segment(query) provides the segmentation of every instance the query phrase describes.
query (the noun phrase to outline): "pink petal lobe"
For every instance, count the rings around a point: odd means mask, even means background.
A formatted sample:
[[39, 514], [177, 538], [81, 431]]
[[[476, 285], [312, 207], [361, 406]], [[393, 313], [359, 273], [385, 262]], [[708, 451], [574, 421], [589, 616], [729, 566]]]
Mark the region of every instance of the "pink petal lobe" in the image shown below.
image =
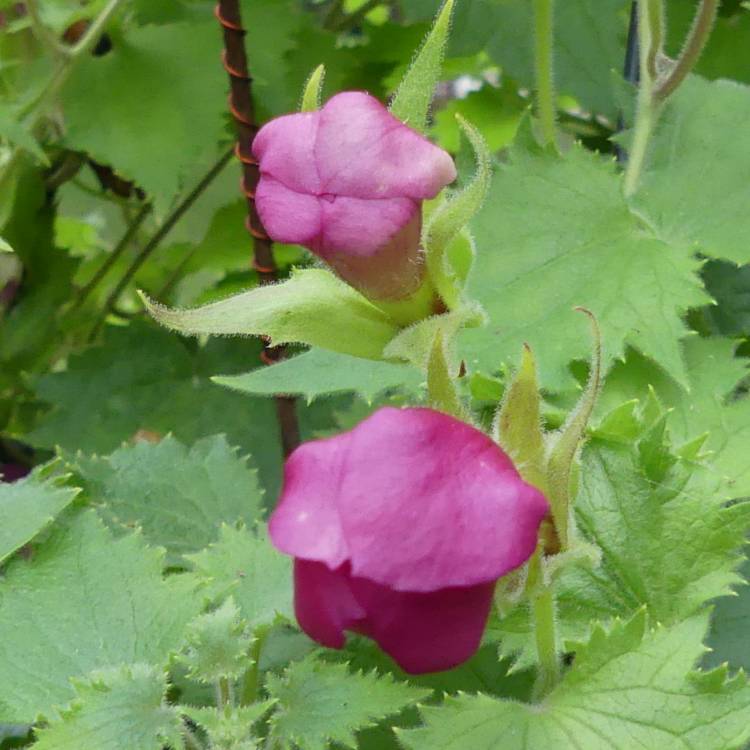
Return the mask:
[[408, 197], [419, 200], [434, 197], [440, 190], [456, 178], [456, 170], [450, 155], [391, 115], [378, 100], [362, 92], [343, 92], [331, 98], [320, 112], [320, 123], [315, 148], [315, 154], [323, 191], [347, 196], [367, 199], [393, 197]]
[[[523, 563], [535, 549], [539, 524], [548, 511], [548, 504], [540, 492], [523, 481], [504, 452], [484, 434], [469, 425], [434, 410], [422, 408], [397, 409], [386, 407], [374, 413], [351, 431], [302, 447], [313, 452], [330, 451], [330, 442], [338, 445], [338, 468], [327, 485], [327, 496], [337, 509], [341, 531], [347, 547], [353, 574], [402, 591], [430, 591], [455, 586], [467, 586], [494, 580]], [[288, 495], [286, 487], [281, 498], [283, 503]]]
[[[322, 255], [338, 251], [360, 257], [366, 257], [374, 254], [409, 222], [419, 211], [419, 205], [409, 198], [396, 198], [376, 200], [367, 200], [345, 197], [339, 197], [329, 200], [323, 197], [320, 202], [322, 213], [322, 236], [321, 241]], [[416, 247], [420, 244], [417, 237]]]
[[285, 463], [282, 496], [269, 521], [269, 534], [275, 547], [286, 554], [306, 560], [324, 562], [331, 569], [336, 569], [348, 559], [348, 550], [341, 526], [338, 510], [334, 502], [334, 497], [343, 467], [340, 445], [331, 439], [315, 441], [303, 444], [292, 453]]
[[366, 612], [352, 595], [349, 575], [342, 568], [332, 571], [323, 563], [295, 559], [294, 571], [295, 587], [295, 613], [299, 624], [305, 633], [320, 644], [330, 648], [343, 648], [345, 641], [344, 630], [349, 629], [366, 616]]
[[255, 197], [257, 210], [264, 227], [273, 241], [285, 243], [297, 243], [313, 247], [318, 245], [322, 226], [322, 216], [318, 198], [314, 196], [294, 191], [270, 176], [263, 176], [257, 187]]
[[407, 672], [417, 674], [451, 669], [469, 659], [479, 647], [492, 603], [495, 583], [491, 582], [469, 587], [451, 588], [427, 593], [395, 591], [366, 579], [351, 577], [351, 590], [359, 603], [367, 613], [366, 618], [352, 628], [370, 637]]
[[298, 192], [317, 194], [322, 190], [314, 153], [314, 149], [319, 127], [320, 112], [312, 112], [291, 114], [275, 118], [262, 127], [253, 141], [253, 154], [259, 162], [262, 175], [269, 175], [289, 188]]

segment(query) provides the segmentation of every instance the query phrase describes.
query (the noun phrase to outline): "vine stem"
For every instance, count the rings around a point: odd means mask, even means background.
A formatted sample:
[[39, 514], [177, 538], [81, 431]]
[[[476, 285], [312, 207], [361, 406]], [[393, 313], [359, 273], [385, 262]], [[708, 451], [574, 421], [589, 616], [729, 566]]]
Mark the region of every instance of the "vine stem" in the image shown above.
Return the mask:
[[221, 172], [229, 161], [232, 154], [231, 150], [225, 152], [193, 189], [169, 215], [142, 249], [134, 258], [107, 299], [103, 308], [90, 333], [89, 340], [96, 337], [110, 312], [117, 302], [120, 296], [137, 272], [179, 220], [189, 209], [197, 199]]
[[[244, 41], [246, 32], [243, 26], [239, 0], [219, 0], [215, 8], [215, 15], [222, 27], [224, 42], [223, 63], [228, 75], [230, 86], [229, 107], [235, 121], [238, 138], [235, 153], [242, 165], [242, 188], [246, 198], [248, 211], [246, 226], [253, 239], [253, 266], [258, 273], [260, 284], [273, 283], [277, 278], [277, 269], [274, 258], [272, 242], [261, 222], [255, 203], [255, 192], [260, 176], [258, 164], [252, 153], [253, 140], [258, 130], [252, 96], [252, 77], [249, 70]], [[283, 396], [275, 396], [275, 402], [284, 456], [288, 455], [300, 444], [300, 433], [295, 399]], [[260, 358], [266, 364], [273, 364], [284, 358], [285, 352], [284, 348], [265, 345]]]
[[718, 0], [701, 0], [690, 31], [685, 43], [674, 66], [665, 80], [659, 84], [654, 94], [655, 98], [660, 101], [665, 100], [682, 82], [695, 65], [700, 56], [711, 33], [716, 18], [718, 7]]
[[556, 109], [553, 67], [553, 32], [554, 0], [534, 0], [535, 50], [535, 68], [537, 103], [537, 109], [540, 120], [542, 137], [545, 144], [556, 144], [557, 135], [556, 130]]
[[38, 0], [26, 0], [26, 7], [31, 24], [32, 31], [42, 45], [48, 48], [53, 55], [65, 58], [70, 55], [70, 48], [63, 45], [52, 31], [43, 22], [39, 9]]
[[652, 14], [650, 10], [650, 0], [638, 0], [638, 9], [639, 84], [636, 117], [627, 165], [624, 177], [624, 193], [627, 198], [634, 194], [644, 165], [651, 133], [657, 114], [657, 105], [653, 96], [653, 78], [648, 64], [652, 57], [652, 46], [654, 41], [651, 26]]

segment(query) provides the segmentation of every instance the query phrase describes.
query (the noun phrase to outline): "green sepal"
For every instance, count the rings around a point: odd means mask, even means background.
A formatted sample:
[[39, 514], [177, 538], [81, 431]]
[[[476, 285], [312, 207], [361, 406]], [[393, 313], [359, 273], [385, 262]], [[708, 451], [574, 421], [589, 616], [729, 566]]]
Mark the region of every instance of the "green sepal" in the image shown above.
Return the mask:
[[399, 331], [397, 324], [359, 293], [322, 268], [295, 271], [288, 280], [278, 284], [260, 286], [217, 302], [193, 309], [169, 309], [140, 294], [150, 314], [162, 325], [185, 334], [243, 335], [267, 336], [274, 345], [297, 342], [365, 358], [382, 359], [384, 348]]
[[427, 384], [429, 400], [432, 407], [464, 421], [468, 421], [469, 415], [457, 392], [455, 379], [451, 371], [445, 347], [442, 330], [438, 329], [434, 338], [427, 365]]
[[[423, 231], [422, 244], [425, 250], [428, 271], [432, 282], [448, 308], [454, 308], [459, 300], [463, 284], [473, 259], [473, 247], [470, 239], [461, 235], [462, 230], [479, 210], [484, 202], [490, 186], [491, 168], [491, 158], [488, 146], [478, 130], [460, 116], [456, 115], [459, 124], [471, 145], [476, 159], [476, 172], [471, 182], [462, 190], [436, 208], [432, 213]], [[456, 240], [468, 246], [469, 262], [462, 263], [463, 268], [452, 268], [449, 249]]]
[[403, 360], [411, 363], [423, 371], [427, 370], [430, 355], [437, 332], [441, 331], [444, 344], [450, 347], [458, 331], [462, 328], [482, 325], [485, 321], [484, 313], [478, 305], [465, 305], [448, 313], [432, 316], [400, 331], [388, 344], [383, 351], [384, 357], [388, 359]]
[[13, 253], [15, 252], [13, 248], [4, 238], [0, 236], [0, 253]]
[[319, 109], [322, 101], [322, 87], [324, 82], [326, 70], [324, 64], [319, 64], [310, 75], [305, 84], [300, 104], [300, 112], [311, 112]]
[[541, 491], [546, 493], [545, 456], [544, 436], [542, 429], [541, 400], [535, 360], [531, 349], [525, 344], [522, 353], [521, 363], [513, 379], [505, 392], [503, 400], [496, 417], [493, 433], [495, 439], [512, 459], [522, 477]]
[[391, 113], [414, 129], [425, 133], [428, 113], [435, 88], [441, 76], [443, 56], [448, 39], [454, 0], [445, 0], [427, 37], [396, 91], [390, 106]]
[[562, 550], [567, 549], [570, 539], [570, 529], [573, 523], [572, 512], [572, 500], [576, 494], [573, 484], [577, 484], [576, 459], [579, 449], [585, 437], [586, 429], [598, 395], [601, 383], [601, 370], [602, 350], [600, 330], [595, 317], [591, 312], [582, 308], [576, 308], [590, 317], [594, 340], [594, 351], [588, 383], [578, 403], [561, 429], [550, 438], [547, 455], [547, 497], [550, 503], [556, 531]]

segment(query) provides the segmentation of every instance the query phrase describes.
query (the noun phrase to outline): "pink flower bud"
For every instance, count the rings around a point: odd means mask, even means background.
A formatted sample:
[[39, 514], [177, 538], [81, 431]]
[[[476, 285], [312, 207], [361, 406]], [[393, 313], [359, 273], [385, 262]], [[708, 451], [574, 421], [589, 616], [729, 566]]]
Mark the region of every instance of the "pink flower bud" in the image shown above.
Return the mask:
[[442, 670], [461, 664], [477, 650], [486, 624], [497, 579], [525, 562], [535, 550], [540, 523], [550, 509], [542, 493], [522, 480], [509, 458], [492, 440], [478, 430], [447, 415], [425, 408], [394, 409], [386, 406], [348, 432], [302, 445], [287, 460], [281, 499], [269, 522], [274, 546], [295, 558], [295, 609], [300, 626], [312, 638], [330, 648], [343, 648], [345, 629], [370, 636], [405, 670], [414, 674]]
[[341, 278], [375, 299], [407, 297], [420, 285], [423, 271], [419, 241], [421, 226], [421, 200], [435, 197], [442, 188], [457, 177], [451, 156], [391, 115], [379, 101], [363, 92], [344, 92], [333, 97], [318, 111], [286, 115], [270, 121], [257, 133], [252, 149], [259, 162], [261, 176], [256, 193], [256, 207], [269, 236], [278, 242], [303, 244], [329, 264]]

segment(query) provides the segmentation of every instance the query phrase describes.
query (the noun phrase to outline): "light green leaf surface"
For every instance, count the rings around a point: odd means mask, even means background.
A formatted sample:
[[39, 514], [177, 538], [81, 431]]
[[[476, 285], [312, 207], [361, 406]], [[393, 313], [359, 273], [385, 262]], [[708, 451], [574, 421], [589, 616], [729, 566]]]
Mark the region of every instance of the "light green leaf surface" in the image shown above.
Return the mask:
[[750, 86], [724, 80], [710, 82], [696, 76], [686, 80], [668, 101], [651, 145], [648, 166], [633, 202], [660, 235], [696, 246], [707, 256], [727, 259], [739, 264], [750, 262], [750, 215], [747, 210], [750, 180], [750, 136], [745, 125], [750, 119]]
[[167, 685], [165, 673], [149, 665], [136, 664], [131, 666], [116, 667], [94, 672], [84, 679], [75, 680], [76, 699], [46, 727], [36, 731], [37, 741], [34, 745], [35, 750], [79, 750], [83, 748], [101, 750], [162, 750], [166, 744], [176, 750], [182, 747], [180, 719], [175, 708], [165, 703]]
[[743, 674], [727, 682], [722, 671], [699, 676], [690, 673], [701, 653], [707, 618], [703, 614], [672, 627], [645, 631], [646, 617], [642, 612], [627, 624], [617, 623], [609, 633], [597, 628], [588, 644], [578, 652], [573, 667], [540, 706], [499, 700], [483, 695], [464, 695], [448, 698], [442, 706], [420, 708], [426, 726], [415, 730], [399, 731], [399, 738], [407, 750], [464, 750], [468, 748], [499, 748], [503, 750], [539, 750], [544, 747], [559, 750], [656, 750], [739, 750], [750, 735], [750, 689]]
[[179, 710], [202, 727], [207, 733], [211, 743], [210, 747], [216, 750], [254, 750], [258, 746], [250, 738], [252, 734], [252, 727], [269, 709], [273, 705], [274, 701], [263, 701], [244, 706], [222, 709], [203, 707], [181, 706]]
[[[563, 638], [585, 638], [592, 622], [628, 617], [645, 604], [654, 620], [669, 625], [685, 620], [713, 598], [725, 595], [742, 580], [736, 570], [741, 561], [740, 550], [750, 519], [750, 503], [727, 504], [711, 471], [680, 463], [661, 440], [659, 424], [641, 436], [638, 447], [594, 439], [584, 450], [575, 509], [580, 536], [602, 553], [599, 565], [581, 563], [564, 568], [557, 583], [560, 629]], [[536, 659], [530, 615], [525, 604], [492, 627], [494, 640], [499, 640], [502, 653], [517, 656], [517, 667], [530, 666]]]
[[69, 358], [66, 371], [41, 376], [36, 382], [36, 395], [52, 407], [25, 438], [36, 446], [51, 448], [60, 445], [69, 455], [77, 452], [107, 454], [117, 449], [123, 441], [132, 440], [138, 432], [155, 433], [157, 439], [170, 432], [188, 445], [205, 436], [226, 433], [229, 443], [252, 455], [264, 485], [272, 497], [278, 482], [281, 456], [274, 405], [269, 399], [255, 399], [232, 393], [210, 382], [208, 378], [222, 368], [224, 372], [244, 371], [250, 363], [259, 361], [260, 343], [217, 339], [197, 346], [153, 325], [134, 323], [125, 328], [112, 328], [106, 332], [103, 344]]
[[241, 614], [253, 628], [271, 625], [279, 616], [292, 620], [292, 560], [272, 547], [265, 528], [260, 526], [255, 533], [246, 528], [235, 528], [225, 525], [221, 529], [219, 541], [211, 545], [205, 550], [189, 557], [197, 575], [204, 585], [203, 591], [212, 599], [218, 601], [231, 593], [240, 608]]
[[38, 470], [31, 475], [12, 483], [0, 482], [0, 563], [22, 546], [30, 541], [43, 529], [50, 524], [59, 513], [71, 503], [78, 493], [79, 489], [63, 486], [61, 478], [46, 478], [42, 472]]
[[675, 443], [684, 443], [708, 432], [708, 437], [703, 449], [711, 452], [709, 459], [716, 478], [726, 482], [724, 493], [730, 497], [742, 497], [750, 495], [750, 462], [747, 457], [750, 444], [750, 399], [746, 396], [734, 400], [730, 395], [741, 379], [749, 374], [745, 360], [732, 358], [736, 342], [729, 339], [690, 337], [683, 343], [684, 357], [687, 364], [689, 392], [680, 388], [658, 368], [646, 359], [630, 351], [625, 363], [618, 363], [612, 370], [603, 394], [603, 407], [628, 398], [637, 398], [643, 394], [647, 386], [653, 386], [664, 405], [672, 410], [668, 417], [669, 427]]
[[85, 151], [103, 164], [111, 164], [118, 174], [134, 181], [152, 197], [159, 215], [167, 209], [182, 186], [183, 180], [194, 161], [216, 150], [224, 131], [226, 75], [219, 61], [221, 38], [213, 18], [201, 23], [180, 23], [131, 29], [118, 40], [109, 54], [90, 58], [78, 65], [63, 91], [67, 145], [73, 149]]
[[248, 654], [251, 644], [251, 640], [246, 631], [246, 623], [242, 620], [238, 607], [231, 595], [220, 607], [208, 613], [200, 615], [187, 626], [185, 638], [187, 645], [179, 660], [188, 670], [188, 677], [204, 684], [214, 685], [221, 679], [238, 679], [252, 663]]
[[268, 681], [269, 694], [277, 700], [277, 708], [271, 718], [272, 735], [287, 746], [292, 744], [300, 750], [326, 750], [330, 740], [349, 747], [356, 747], [355, 731], [372, 725], [376, 720], [398, 713], [408, 705], [428, 697], [431, 691], [394, 681], [390, 676], [380, 677], [375, 673], [352, 673], [343, 665], [323, 662], [312, 656], [292, 664], [281, 677], [270, 675]]
[[407, 365], [369, 360], [320, 349], [314, 349], [268, 367], [260, 367], [248, 373], [235, 376], [217, 376], [211, 379], [216, 383], [246, 393], [259, 395], [284, 394], [303, 396], [309, 402], [318, 397], [333, 393], [353, 392], [369, 402], [385, 390], [396, 389], [412, 392], [418, 390], [424, 379], [418, 370]]
[[258, 484], [257, 475], [227, 442], [225, 436], [215, 436], [198, 440], [190, 449], [169, 435], [157, 444], [145, 441], [123, 446], [108, 457], [77, 456], [73, 464], [90, 499], [99, 506], [100, 513], [116, 532], [123, 527], [141, 527], [147, 542], [167, 548], [167, 565], [185, 565], [181, 555], [199, 550], [216, 540], [222, 523], [233, 524], [241, 522], [251, 525], [260, 519], [263, 493]]
[[397, 326], [382, 312], [356, 291], [322, 268], [298, 271], [288, 280], [277, 284], [258, 287], [218, 302], [194, 309], [182, 310], [168, 309], [143, 297], [150, 314], [163, 325], [186, 334], [241, 335], [268, 336], [274, 344], [301, 343], [368, 358], [380, 359], [385, 346], [397, 332]]
[[0, 685], [13, 685], [13, 690], [3, 690], [0, 700], [0, 721], [16, 722], [33, 721], [38, 715], [53, 716], [53, 706], [65, 705], [74, 697], [69, 678], [85, 676], [93, 670], [140, 662], [157, 666], [165, 664], [168, 657], [181, 643], [185, 625], [198, 611], [201, 601], [193, 594], [194, 581], [182, 575], [162, 579], [163, 551], [146, 547], [141, 536], [133, 534], [114, 540], [93, 511], [84, 511], [59, 527], [35, 550], [29, 560], [12, 559], [0, 584]]
[[684, 382], [686, 374], [678, 341], [687, 331], [680, 315], [689, 307], [709, 301], [695, 274], [699, 267], [689, 247], [656, 234], [626, 206], [614, 165], [576, 146], [564, 158], [548, 153], [529, 154], [516, 149], [509, 165], [502, 167], [494, 178], [489, 198], [474, 224], [478, 255], [468, 281], [468, 293], [479, 300], [491, 319], [487, 326], [464, 333], [462, 352], [470, 369], [496, 371], [502, 362], [516, 356], [522, 344], [529, 343], [537, 354], [543, 388], [562, 389], [569, 383], [568, 363], [572, 358], [588, 359], [590, 352], [584, 318], [572, 311], [578, 305], [593, 311], [601, 326], [605, 368], [631, 343]]
[[449, 35], [451, 16], [455, 0], [445, 0], [431, 30], [394, 95], [390, 108], [392, 114], [416, 130], [424, 132], [430, 106], [436, 85], [440, 79], [445, 48]]

